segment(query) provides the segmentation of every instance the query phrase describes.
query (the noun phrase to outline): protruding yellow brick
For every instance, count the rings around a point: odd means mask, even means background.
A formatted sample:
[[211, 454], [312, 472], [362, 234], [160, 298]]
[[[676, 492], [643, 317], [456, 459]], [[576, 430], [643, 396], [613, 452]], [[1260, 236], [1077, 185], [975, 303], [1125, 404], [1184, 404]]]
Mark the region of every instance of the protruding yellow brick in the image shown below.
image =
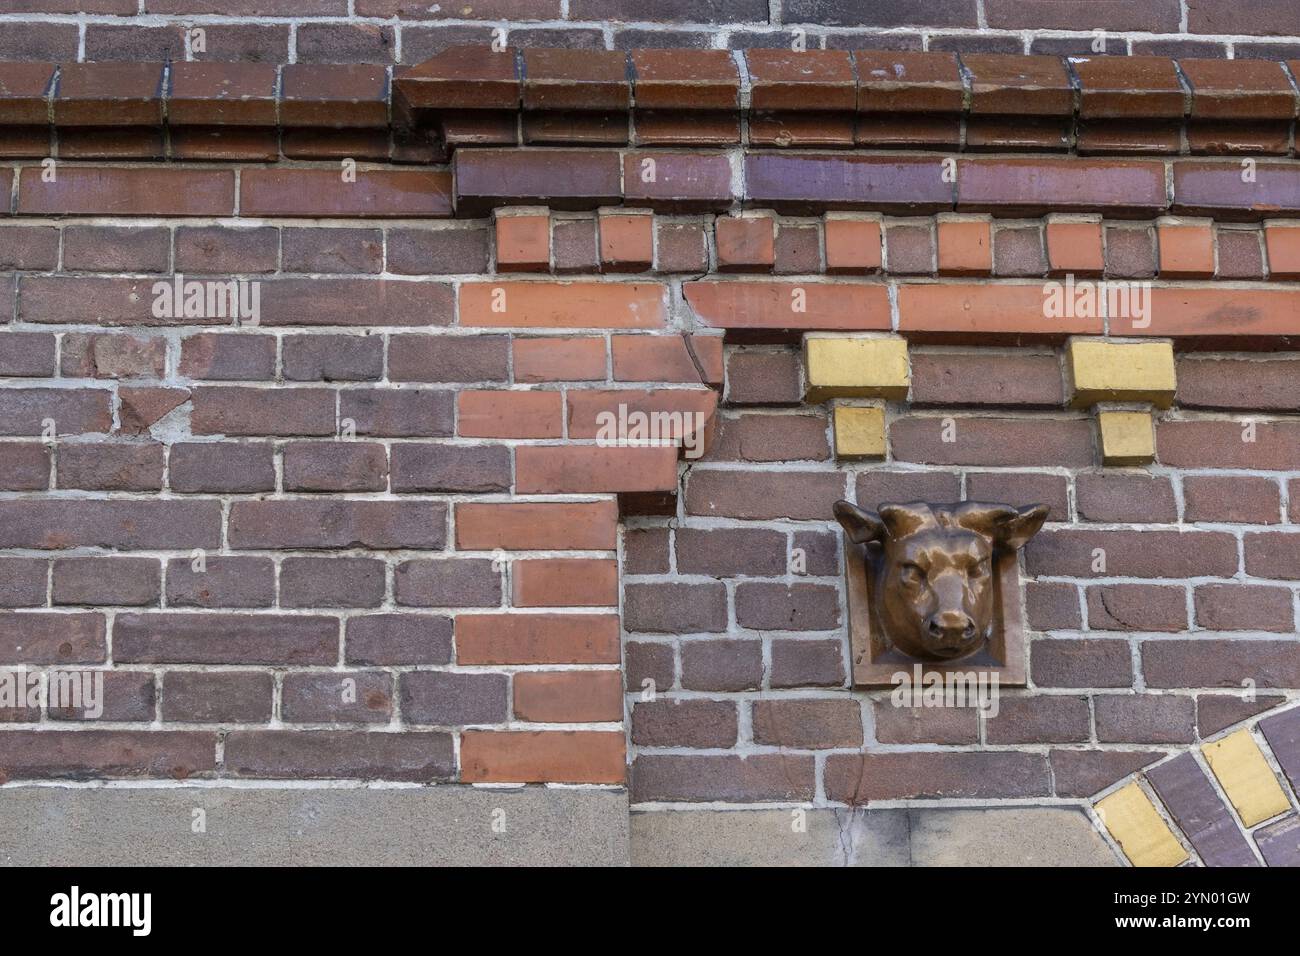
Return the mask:
[[1154, 434], [1151, 416], [1145, 412], [1117, 411], [1103, 411], [1097, 417], [1100, 435], [1103, 463], [1107, 465], [1140, 465], [1152, 462], [1155, 456]]
[[1188, 859], [1188, 855], [1140, 786], [1135, 781], [1098, 802], [1095, 807], [1103, 823], [1134, 866], [1149, 867], [1170, 867], [1179, 865]]
[[1250, 827], [1290, 809], [1289, 801], [1249, 730], [1242, 729], [1218, 741], [1203, 745], [1202, 751], [1212, 770], [1246, 826]]
[[1075, 407], [1086, 407], [1102, 402], [1148, 402], [1159, 408], [1167, 408], [1172, 404], [1176, 389], [1175, 363], [1172, 345], [1166, 342], [1120, 343], [1077, 337], [1069, 342], [1066, 353], [1069, 378], [1072, 389], [1071, 403]]
[[905, 399], [911, 385], [906, 341], [898, 336], [841, 336], [809, 335], [804, 338], [805, 363], [807, 374], [807, 402], [819, 403], [832, 398], [874, 398]]
[[834, 408], [833, 416], [836, 457], [841, 458], [884, 458], [886, 450], [886, 440], [883, 408], [876, 406], [855, 406], [839, 405]]

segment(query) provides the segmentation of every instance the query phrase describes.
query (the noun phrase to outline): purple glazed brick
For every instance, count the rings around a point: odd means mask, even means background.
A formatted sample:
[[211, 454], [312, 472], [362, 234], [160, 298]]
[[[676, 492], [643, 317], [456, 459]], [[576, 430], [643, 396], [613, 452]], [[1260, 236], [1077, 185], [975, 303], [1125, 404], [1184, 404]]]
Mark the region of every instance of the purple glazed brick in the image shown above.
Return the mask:
[[1205, 774], [1190, 753], [1185, 753], [1170, 761], [1148, 770], [1146, 775], [1175, 820], [1208, 866], [1258, 866], [1257, 861], [1227, 806], [1221, 800]]
[[1259, 849], [1269, 867], [1300, 867], [1300, 816], [1294, 814], [1255, 832], [1254, 836]]
[[1259, 726], [1285, 774], [1293, 787], [1300, 791], [1300, 707], [1293, 707], [1283, 712], [1263, 719]]

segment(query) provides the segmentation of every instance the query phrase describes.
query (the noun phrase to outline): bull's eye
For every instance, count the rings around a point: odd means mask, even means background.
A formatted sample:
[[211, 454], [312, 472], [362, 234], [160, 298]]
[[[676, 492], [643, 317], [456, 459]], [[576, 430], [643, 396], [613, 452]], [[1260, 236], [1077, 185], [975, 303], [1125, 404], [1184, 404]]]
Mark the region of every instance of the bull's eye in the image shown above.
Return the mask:
[[900, 567], [899, 576], [902, 584], [909, 587], [919, 586], [924, 581], [925, 577], [924, 571], [917, 565], [913, 564], [905, 564]]

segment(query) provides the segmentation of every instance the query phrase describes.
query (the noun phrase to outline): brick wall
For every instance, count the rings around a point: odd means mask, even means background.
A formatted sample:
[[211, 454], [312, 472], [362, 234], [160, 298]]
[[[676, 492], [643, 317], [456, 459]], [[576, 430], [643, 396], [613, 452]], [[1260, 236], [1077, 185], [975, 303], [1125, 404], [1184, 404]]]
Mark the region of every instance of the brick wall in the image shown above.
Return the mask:
[[[1105, 61], [942, 52], [949, 38], [975, 50], [1062, 50], [1077, 4], [926, 4], [935, 29], [911, 29], [906, 3], [873, 6], [888, 21], [842, 31], [858, 4], [786, 3], [784, 21], [746, 3], [713, 5], [722, 27], [599, 24], [592, 35], [615, 47], [660, 30], [755, 47], [797, 21], [826, 51], [695, 54], [452, 51], [409, 73], [307, 63], [311, 43], [328, 59], [369, 60], [358, 37], [471, 36], [492, 28], [407, 20], [401, 4], [300, 3], [288, 19], [247, 4], [129, 5], [5, 15], [6, 37], [74, 30], [85, 60], [110, 27], [127, 60], [165, 57], [147, 45], [190, 21], [294, 39], [292, 65], [78, 64], [62, 50], [4, 52], [66, 62], [0, 66], [0, 668], [102, 674], [103, 714], [46, 704], [0, 707], [0, 777], [9, 782], [118, 779], [534, 784], [627, 788], [633, 805], [844, 806], [918, 800], [1087, 804], [1159, 760], [1163, 766], [1296, 699], [1299, 689], [1300, 363], [1300, 170], [1295, 157], [1296, 69], [1282, 62], [1224, 66], [1203, 56], [1291, 55], [1244, 38], [1182, 40], [1217, 26], [1214, 3], [1100, 5], [1131, 51], [1178, 54]], [[894, 706], [889, 691], [852, 688], [841, 534], [831, 505], [984, 500], [1052, 509], [1022, 557], [1028, 685], [1003, 690], [999, 712]], [[848, 380], [823, 378], [805, 354], [817, 337], [891, 350], [902, 366], [852, 365]], [[1113, 281], [1148, 295], [1145, 311], [1045, 310], [1050, 292]], [[560, 6], [539, 2], [510, 41], [573, 39], [615, 5], [571, 1], [562, 35], [546, 24]], [[607, 416], [669, 412], [691, 423], [667, 446], [608, 440]], [[1294, 738], [1253, 739], [1279, 779], [1295, 781]], [[842, 52], [871, 32], [932, 53]], [[212, 311], [227, 286], [247, 313]], [[1258, 4], [1284, 35], [1290, 8]]]

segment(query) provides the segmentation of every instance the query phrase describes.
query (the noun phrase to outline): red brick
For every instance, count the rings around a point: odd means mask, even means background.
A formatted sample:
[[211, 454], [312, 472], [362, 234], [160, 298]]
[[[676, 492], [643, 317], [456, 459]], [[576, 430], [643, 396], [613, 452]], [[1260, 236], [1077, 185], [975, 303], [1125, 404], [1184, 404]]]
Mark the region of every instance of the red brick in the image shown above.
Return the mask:
[[988, 274], [992, 271], [991, 224], [988, 220], [973, 219], [948, 219], [940, 218], [937, 223], [937, 258], [939, 274], [946, 275]]
[[611, 501], [553, 503], [457, 503], [455, 511], [456, 545], [461, 550], [488, 550], [496, 548], [511, 550], [609, 550], [615, 549], [618, 518], [616, 505]]
[[1277, 524], [1280, 520], [1280, 489], [1276, 482], [1264, 478], [1236, 475], [1230, 476], [1189, 475], [1182, 477], [1185, 519], [1194, 522], [1221, 522], [1259, 524]]
[[522, 446], [516, 449], [516, 491], [521, 494], [556, 493], [669, 492], [677, 488], [677, 450], [669, 447], [627, 448], [609, 448], [589, 446], [552, 447], [538, 446]]
[[521, 383], [604, 380], [606, 376], [606, 347], [603, 339], [592, 337], [575, 338], [559, 337], [517, 338], [513, 340], [515, 381]]
[[697, 383], [719, 385], [723, 382], [722, 351], [722, 336], [686, 335], [615, 335], [611, 337], [613, 365], [613, 376], [616, 381]]
[[751, 281], [706, 281], [687, 282], [683, 287], [686, 300], [700, 322], [706, 327], [742, 330], [839, 330], [844, 331], [889, 330], [891, 321], [889, 300], [885, 287], [881, 285]]
[[1180, 587], [1163, 587], [1140, 584], [1113, 584], [1101, 586], [1090, 586], [1086, 592], [1089, 630], [1180, 632], [1187, 629], [1186, 591]]
[[459, 614], [456, 624], [457, 663], [464, 665], [619, 663], [619, 621], [615, 614], [518, 613], [502, 614]]
[[1048, 220], [1045, 230], [1047, 255], [1049, 268], [1052, 275], [1100, 275], [1104, 269], [1101, 219], [1097, 217], [1064, 219], [1054, 217]]
[[603, 559], [542, 559], [515, 561], [512, 566], [513, 604], [517, 607], [615, 606], [618, 602], [618, 570], [616, 561]]
[[1021, 285], [976, 283], [952, 283], [941, 285], [905, 285], [898, 288], [899, 332], [919, 333], [961, 341], [986, 337], [992, 334], [1013, 335], [1037, 335], [1056, 341], [1067, 334], [1102, 334], [1103, 326], [1101, 317], [1073, 316], [1049, 316], [1052, 289], [1044, 284]]
[[1180, 223], [1162, 220], [1157, 227], [1159, 254], [1159, 272], [1162, 277], [1173, 278], [1210, 278], [1215, 270], [1215, 257], [1213, 229], [1211, 223]]
[[181, 355], [178, 370], [183, 377], [213, 381], [269, 381], [275, 377], [277, 343], [274, 336], [243, 334], [199, 333], [185, 338], [181, 344]]
[[458, 394], [458, 434], [463, 437], [484, 438], [561, 438], [563, 431], [563, 397], [560, 392], [538, 391], [465, 391]]
[[460, 325], [468, 327], [605, 328], [658, 328], [663, 326], [666, 317], [663, 286], [652, 283], [547, 282], [501, 281], [465, 283], [460, 289]]
[[623, 732], [550, 731], [506, 732], [466, 731], [461, 738], [461, 778], [463, 782], [551, 782], [623, 784], [625, 776], [625, 743]]
[[599, 233], [599, 247], [602, 272], [608, 273], [631, 272], [642, 272], [650, 269], [654, 259], [654, 219], [652, 215], [603, 213], [598, 217]]
[[103, 168], [65, 165], [59, 170], [56, 182], [42, 182], [43, 169], [30, 167], [20, 170], [18, 209], [19, 214], [46, 215], [120, 215], [123, 209], [137, 216], [231, 216], [235, 211], [234, 174], [229, 170], [198, 170], [174, 168]]
[[501, 272], [549, 272], [551, 261], [551, 224], [549, 215], [544, 212], [537, 214], [519, 213], [498, 214], [494, 219], [497, 270]]
[[524, 672], [516, 675], [513, 682], [513, 712], [516, 719], [534, 722], [572, 723], [621, 721], [623, 716], [622, 677], [618, 671], [571, 671], [567, 672]]
[[780, 472], [728, 471], [709, 470], [694, 472], [689, 480], [686, 504], [688, 514], [712, 517], [729, 517], [753, 520], [781, 518], [824, 521], [835, 500], [844, 497], [844, 477], [838, 474], [789, 470]]
[[867, 218], [852, 218], [842, 214], [834, 216], [827, 215], [824, 225], [826, 271], [831, 274], [863, 274], [875, 272], [881, 268], [882, 258], [881, 230], [879, 221]]
[[752, 217], [719, 217], [715, 224], [715, 235], [719, 270], [738, 272], [766, 272], [771, 270], [774, 262], [774, 223], [770, 217], [760, 215]]

